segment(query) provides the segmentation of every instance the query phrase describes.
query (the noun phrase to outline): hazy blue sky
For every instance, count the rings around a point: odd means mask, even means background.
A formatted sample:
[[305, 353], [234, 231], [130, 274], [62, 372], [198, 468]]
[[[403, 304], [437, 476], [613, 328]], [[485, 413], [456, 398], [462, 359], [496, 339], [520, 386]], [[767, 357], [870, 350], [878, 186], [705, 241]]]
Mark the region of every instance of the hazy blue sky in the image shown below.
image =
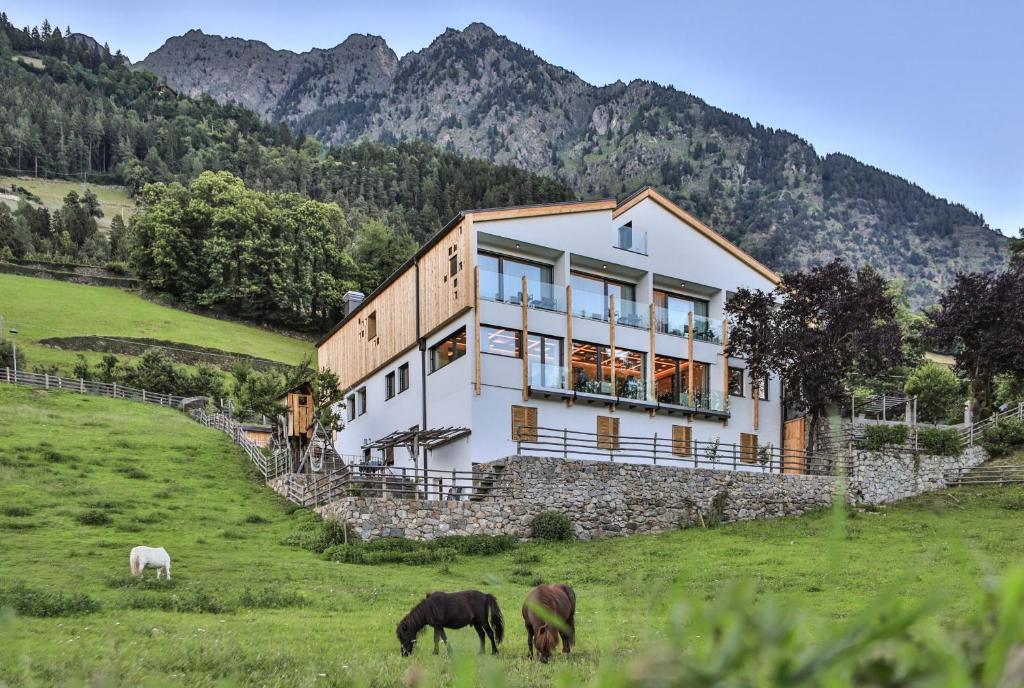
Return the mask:
[[9, 17], [16, 25], [37, 24], [44, 18], [92, 35], [138, 61], [169, 37], [197, 27], [206, 32], [263, 40], [275, 48], [299, 51], [336, 45], [351, 33], [381, 34], [399, 55], [422, 48], [445, 29], [480, 21], [594, 84], [643, 78], [674, 86], [768, 126], [787, 129], [808, 139], [820, 153], [841, 151], [916, 182], [929, 191], [981, 211], [991, 225], [1014, 235], [1024, 220], [1024, 3], [885, 0], [829, 1], [730, 1], [567, 2], [528, 0], [509, 2], [303, 2], [181, 0], [155, 5], [137, 0], [78, 2], [55, 0], [5, 2]]

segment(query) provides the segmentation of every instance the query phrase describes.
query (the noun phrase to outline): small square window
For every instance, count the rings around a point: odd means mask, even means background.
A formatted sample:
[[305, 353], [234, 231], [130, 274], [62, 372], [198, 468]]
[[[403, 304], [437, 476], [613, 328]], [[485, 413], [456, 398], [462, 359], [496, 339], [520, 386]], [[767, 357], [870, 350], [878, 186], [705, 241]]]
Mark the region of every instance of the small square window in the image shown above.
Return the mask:
[[728, 391], [730, 396], [744, 397], [744, 368], [739, 368], [729, 367], [729, 387]]
[[457, 254], [452, 254], [449, 259], [449, 277], [455, 277], [458, 271], [458, 258]]

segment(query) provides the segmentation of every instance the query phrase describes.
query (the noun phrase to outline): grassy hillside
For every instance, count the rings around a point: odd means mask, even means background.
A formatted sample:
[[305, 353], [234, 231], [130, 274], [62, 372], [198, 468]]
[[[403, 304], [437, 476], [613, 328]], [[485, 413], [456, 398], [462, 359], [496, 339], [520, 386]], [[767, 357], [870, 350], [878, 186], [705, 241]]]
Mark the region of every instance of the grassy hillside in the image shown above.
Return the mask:
[[[57, 365], [66, 373], [75, 362], [75, 352], [39, 346], [37, 342], [48, 337], [90, 335], [145, 337], [251, 355], [295, 365], [315, 351], [311, 343], [262, 329], [193, 314], [156, 304], [134, 294], [113, 288], [88, 286], [50, 280], [0, 274], [0, 314], [5, 317], [4, 329], [17, 328], [19, 346], [24, 348], [29, 367]], [[86, 356], [92, 360], [99, 359], [99, 353]]]
[[[981, 580], [1021, 560], [1024, 490], [970, 488], [856, 516], [845, 523], [845, 535], [836, 539], [830, 514], [588, 543], [522, 544], [513, 552], [491, 557], [462, 557], [447, 566], [368, 566], [328, 563], [309, 552], [280, 544], [285, 536], [309, 520], [255, 481], [242, 457], [222, 434], [200, 427], [174, 411], [111, 400], [0, 386], [0, 591], [20, 582], [47, 593], [84, 594], [101, 606], [96, 613], [48, 618], [0, 615], [0, 681], [23, 685], [108, 680], [125, 684], [317, 686], [328, 685], [402, 685], [411, 666], [422, 668], [424, 686], [449, 685], [454, 666], [475, 659], [476, 638], [473, 630], [451, 631], [453, 657], [431, 657], [426, 634], [413, 660], [400, 658], [394, 624], [427, 590], [481, 588], [496, 594], [504, 609], [508, 634], [500, 656], [483, 660], [484, 670], [499, 671], [515, 686], [551, 685], [569, 666], [576, 678], [560, 685], [575, 685], [603, 667], [627, 663], [636, 650], [663, 633], [671, 601], [681, 599], [697, 604], [720, 593], [731, 579], [749, 579], [760, 595], [806, 611], [808, 627], [823, 630], [863, 608], [880, 590], [891, 589], [909, 601], [939, 594], [942, 621], [953, 622], [973, 608]], [[578, 591], [578, 646], [570, 661], [557, 658], [547, 666], [527, 663], [519, 607], [534, 580], [567, 581]], [[174, 586], [132, 585], [126, 580], [128, 550], [136, 544], [165, 545], [174, 559]], [[162, 612], [163, 607], [207, 610]]]
[[[0, 188], [8, 190], [15, 186], [24, 188], [39, 198], [42, 204], [52, 212], [63, 205], [63, 200], [70, 191], [74, 191], [81, 195], [88, 188], [96, 195], [105, 216], [96, 220], [102, 231], [109, 229], [111, 219], [116, 215], [124, 214], [125, 223], [137, 210], [135, 203], [125, 187], [117, 185], [109, 185], [89, 183], [85, 184], [75, 181], [37, 179], [31, 177], [18, 177], [0, 176]], [[8, 204], [12, 209], [18, 206], [17, 196], [5, 192], [0, 195], [0, 200]]]

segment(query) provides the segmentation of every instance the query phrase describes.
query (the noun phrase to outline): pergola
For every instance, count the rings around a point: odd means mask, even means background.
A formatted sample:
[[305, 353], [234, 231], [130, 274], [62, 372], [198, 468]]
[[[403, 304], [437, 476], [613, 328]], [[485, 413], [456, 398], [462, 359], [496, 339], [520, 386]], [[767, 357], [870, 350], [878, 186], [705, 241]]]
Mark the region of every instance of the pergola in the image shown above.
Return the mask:
[[388, 450], [397, 447], [403, 447], [409, 450], [411, 456], [417, 461], [421, 449], [432, 450], [471, 434], [471, 429], [463, 427], [441, 427], [443, 428], [423, 429], [415, 428], [393, 432], [383, 437], [362, 446], [364, 450], [380, 450], [386, 454]]

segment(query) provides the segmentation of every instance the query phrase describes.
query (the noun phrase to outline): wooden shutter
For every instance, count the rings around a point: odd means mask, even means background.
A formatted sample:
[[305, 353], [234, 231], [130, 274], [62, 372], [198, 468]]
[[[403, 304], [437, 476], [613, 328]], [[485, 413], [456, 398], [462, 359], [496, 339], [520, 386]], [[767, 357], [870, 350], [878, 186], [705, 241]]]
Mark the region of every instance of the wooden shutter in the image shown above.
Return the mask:
[[537, 408], [514, 405], [511, 408], [512, 437], [514, 441], [537, 442], [537, 427], [538, 423]]
[[688, 426], [672, 425], [672, 455], [684, 457], [693, 455], [692, 438], [692, 427]]
[[741, 461], [748, 463], [757, 463], [758, 436], [756, 434], [746, 433], [740, 433], [740, 443], [741, 447], [740, 456]]
[[619, 442], [619, 418], [615, 417], [597, 416], [597, 440], [598, 448], [606, 450], [618, 450], [620, 445]]

